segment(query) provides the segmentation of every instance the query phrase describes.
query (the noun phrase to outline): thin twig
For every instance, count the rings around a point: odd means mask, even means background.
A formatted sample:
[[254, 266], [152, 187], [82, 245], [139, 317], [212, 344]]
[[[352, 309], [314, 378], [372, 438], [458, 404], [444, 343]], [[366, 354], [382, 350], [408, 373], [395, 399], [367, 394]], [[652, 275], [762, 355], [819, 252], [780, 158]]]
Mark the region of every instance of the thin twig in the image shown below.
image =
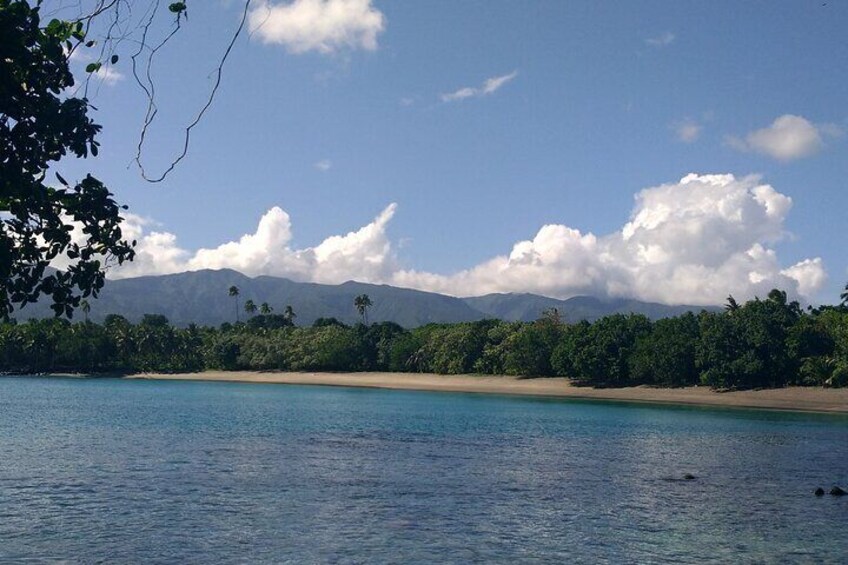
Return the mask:
[[148, 182], [155, 183], [162, 182], [186, 156], [189, 148], [191, 131], [200, 121], [213, 102], [220, 85], [224, 66], [235, 44], [243, 29], [248, 16], [251, 0], [246, 0], [239, 26], [230, 41], [215, 71], [216, 77], [214, 85], [206, 102], [194, 119], [185, 129], [183, 149], [180, 154], [164, 171], [160, 176], [152, 178], [148, 175], [141, 162], [141, 155], [144, 138], [149, 122], [146, 122], [142, 130], [135, 160], [141, 172], [142, 178]]

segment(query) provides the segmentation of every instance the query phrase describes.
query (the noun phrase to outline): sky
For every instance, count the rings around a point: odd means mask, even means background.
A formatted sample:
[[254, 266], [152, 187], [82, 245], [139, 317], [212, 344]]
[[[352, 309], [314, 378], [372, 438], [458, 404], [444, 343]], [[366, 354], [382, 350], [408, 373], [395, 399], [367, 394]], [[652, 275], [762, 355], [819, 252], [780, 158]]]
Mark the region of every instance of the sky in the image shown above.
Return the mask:
[[[108, 272], [114, 278], [221, 267], [324, 284], [358, 280], [466, 296], [498, 292], [529, 292], [561, 298], [579, 295], [626, 297], [672, 304], [722, 304], [728, 295], [747, 300], [777, 286], [805, 303], [835, 303], [848, 277], [848, 249], [843, 243], [848, 179], [848, 1], [693, 2], [506, 1], [254, 0], [249, 6], [244, 31], [231, 48], [214, 101], [192, 133], [188, 153], [162, 183], [146, 183], [134, 161], [148, 105], [132, 73], [131, 56], [150, 2], [136, 2], [120, 25], [131, 37], [115, 47], [121, 59], [90, 78], [87, 91], [103, 129], [98, 158], [60, 164], [64, 177], [94, 173], [128, 206], [124, 233], [138, 241], [136, 261]], [[182, 151], [185, 129], [206, 102], [219, 63], [246, 6], [239, 0], [188, 2], [188, 19], [155, 57], [151, 66], [157, 111], [142, 144], [141, 161], [149, 176], [158, 176]], [[170, 30], [174, 20], [161, 6], [146, 40], [152, 46]], [[76, 51], [71, 64], [82, 81], [86, 64], [99, 58], [98, 46]], [[52, 2], [51, 14], [71, 16], [78, 2]], [[144, 71], [146, 52], [137, 60]]]

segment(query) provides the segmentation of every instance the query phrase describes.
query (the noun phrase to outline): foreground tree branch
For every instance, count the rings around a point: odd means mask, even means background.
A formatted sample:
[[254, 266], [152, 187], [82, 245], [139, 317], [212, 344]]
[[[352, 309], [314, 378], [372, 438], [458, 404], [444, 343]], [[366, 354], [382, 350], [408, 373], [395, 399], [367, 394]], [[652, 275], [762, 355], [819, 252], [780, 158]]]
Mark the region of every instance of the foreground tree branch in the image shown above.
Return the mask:
[[[194, 127], [198, 125], [207, 111], [211, 106], [221, 84], [224, 66], [237, 40], [244, 28], [249, 12], [251, 0], [246, 0], [239, 24], [224, 52], [214, 72], [215, 78], [213, 86], [206, 101], [190, 124], [184, 130], [184, 142], [180, 154], [158, 175], [150, 175], [142, 163], [142, 154], [147, 132], [157, 113], [155, 101], [155, 88], [151, 74], [151, 69], [154, 56], [179, 29], [180, 25], [180, 13], [177, 14], [177, 20], [174, 28], [158, 45], [151, 50], [147, 59], [146, 74], [146, 85], [140, 78], [137, 71], [137, 59], [144, 45], [143, 39], [138, 50], [132, 57], [134, 78], [145, 93], [148, 100], [148, 106], [144, 122], [139, 138], [136, 155], [134, 161], [138, 167], [143, 179], [154, 184], [163, 181], [187, 155], [189, 149], [191, 133]], [[155, 10], [145, 25], [142, 39], [146, 38]]]
[[[98, 144], [95, 138], [101, 128], [90, 119], [88, 99], [63, 95], [75, 82], [68, 66], [68, 52], [85, 40], [84, 23], [53, 20], [43, 27], [40, 17], [40, 7], [21, 0], [0, 0], [0, 117], [0, 318], [8, 318], [14, 309], [36, 301], [42, 295], [50, 296], [55, 314], [70, 316], [83, 298], [96, 295], [103, 285], [106, 267], [133, 259], [135, 244], [125, 241], [121, 229], [121, 208], [101, 181], [90, 175], [77, 182], [69, 182], [54, 168], [68, 154], [81, 158], [98, 155]], [[49, 270], [49, 266], [56, 263], [62, 266], [62, 271]], [[47, 175], [51, 169], [55, 171], [55, 181]]]

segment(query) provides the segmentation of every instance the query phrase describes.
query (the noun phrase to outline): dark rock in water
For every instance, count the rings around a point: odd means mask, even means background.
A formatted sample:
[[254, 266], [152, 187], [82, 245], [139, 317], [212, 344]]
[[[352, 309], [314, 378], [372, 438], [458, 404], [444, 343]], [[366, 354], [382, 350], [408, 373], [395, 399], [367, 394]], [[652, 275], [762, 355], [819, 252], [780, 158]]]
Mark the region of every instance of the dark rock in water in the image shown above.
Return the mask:
[[688, 473], [684, 473], [686, 474], [671, 476], [661, 477], [660, 481], [661, 480], [669, 482], [680, 482], [689, 481], [697, 479], [695, 475]]
[[848, 494], [848, 492], [837, 486], [834, 486], [830, 491], [829, 495], [838, 496], [843, 496], [847, 494]]
[[825, 493], [824, 489], [820, 487], [814, 491], [815, 496], [823, 496]]

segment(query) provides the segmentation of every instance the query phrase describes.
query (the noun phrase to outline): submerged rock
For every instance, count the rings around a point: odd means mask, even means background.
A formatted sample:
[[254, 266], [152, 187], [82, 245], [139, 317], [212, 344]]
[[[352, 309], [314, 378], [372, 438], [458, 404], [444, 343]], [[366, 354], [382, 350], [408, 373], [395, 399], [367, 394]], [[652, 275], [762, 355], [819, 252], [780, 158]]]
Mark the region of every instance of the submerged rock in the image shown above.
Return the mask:
[[661, 480], [671, 482], [679, 482], [695, 480], [697, 478], [694, 474], [686, 473], [682, 475], [661, 477]]
[[848, 494], [848, 492], [837, 486], [834, 486], [830, 491], [829, 495], [838, 496], [843, 496], [847, 494]]
[[825, 493], [824, 489], [820, 487], [814, 491], [815, 496], [823, 496]]

